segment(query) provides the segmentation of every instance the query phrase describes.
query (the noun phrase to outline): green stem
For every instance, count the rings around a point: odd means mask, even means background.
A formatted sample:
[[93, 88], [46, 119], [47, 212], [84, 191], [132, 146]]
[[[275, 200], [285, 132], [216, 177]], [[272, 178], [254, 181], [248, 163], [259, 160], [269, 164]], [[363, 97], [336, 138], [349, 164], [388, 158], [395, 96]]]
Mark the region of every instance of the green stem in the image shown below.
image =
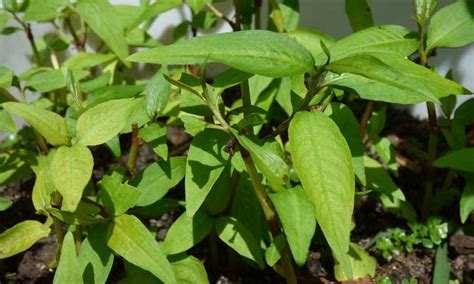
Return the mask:
[[132, 125], [132, 141], [130, 149], [127, 163], [127, 167], [130, 174], [133, 177], [136, 165], [136, 164], [138, 149], [140, 145], [140, 140], [138, 136], [138, 126], [135, 122]]
[[81, 225], [76, 225], [76, 228], [74, 233], [74, 237], [76, 249], [76, 253], [79, 254], [80, 249], [82, 241], [83, 231], [83, 229]]
[[9, 12], [13, 15], [14, 19], [18, 22], [25, 32], [27, 36], [27, 38], [31, 46], [35, 60], [40, 67], [42, 65], [40, 56], [37, 47], [35, 43], [34, 37], [29, 24], [24, 22], [20, 19], [16, 13], [10, 10], [6, 10]]

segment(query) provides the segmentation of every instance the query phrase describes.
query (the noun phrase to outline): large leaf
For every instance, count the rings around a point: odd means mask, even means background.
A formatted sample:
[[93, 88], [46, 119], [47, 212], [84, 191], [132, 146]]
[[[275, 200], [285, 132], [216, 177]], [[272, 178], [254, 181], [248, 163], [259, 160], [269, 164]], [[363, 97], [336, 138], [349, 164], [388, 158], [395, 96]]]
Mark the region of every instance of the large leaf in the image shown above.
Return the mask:
[[126, 125], [136, 104], [142, 103], [142, 99], [118, 99], [104, 102], [89, 109], [82, 114], [77, 121], [76, 127], [78, 143], [85, 145], [99, 145], [106, 142], [118, 134]]
[[53, 284], [70, 283], [82, 283], [82, 277], [80, 272], [78, 259], [76, 254], [76, 250], [73, 233], [68, 231], [65, 235], [61, 248], [61, 253], [58, 266], [54, 276]]
[[356, 31], [362, 30], [369, 27], [373, 26], [373, 19], [370, 7], [367, 2], [367, 0], [345, 0], [345, 7], [346, 13], [348, 17], [353, 30]]
[[164, 64], [201, 64], [205, 62], [217, 62], [222, 63], [243, 71], [250, 73], [273, 77], [284, 77], [311, 71], [314, 65], [313, 59], [310, 53], [295, 40], [283, 34], [268, 31], [254, 30], [219, 34], [197, 37], [187, 41], [183, 41], [167, 46], [159, 47], [149, 50], [137, 53], [127, 59], [131, 61]]
[[[345, 87], [356, 90], [362, 97], [366, 91], [373, 100], [390, 101], [404, 104], [425, 101], [439, 102], [439, 98], [454, 94], [463, 94], [468, 92], [462, 86], [452, 81], [442, 77], [430, 70], [398, 56], [390, 55], [384, 55], [381, 59], [368, 55], [361, 54], [350, 57], [331, 63], [326, 69], [343, 75], [328, 81], [328, 84]], [[359, 84], [363, 84], [362, 88], [358, 90]]]
[[460, 201], [460, 211], [461, 223], [465, 223], [468, 218], [470, 214], [470, 213], [474, 211], [474, 175], [470, 174], [471, 175], [464, 175], [466, 180], [466, 184], [463, 190]]
[[58, 148], [51, 163], [50, 169], [51, 169], [53, 183], [55, 187], [61, 194], [63, 198], [61, 210], [74, 212], [81, 199], [83, 191], [91, 177], [94, 163], [93, 156], [88, 148], [79, 144], [77, 144], [71, 147], [63, 146]]
[[474, 41], [474, 17], [473, 12], [474, 2], [471, 0], [462, 0], [445, 7], [435, 14], [431, 20], [431, 23], [428, 30], [427, 41], [427, 50], [428, 50], [438, 47], [461, 47]]
[[364, 278], [369, 276], [374, 278], [377, 265], [376, 260], [372, 257], [360, 247], [356, 244], [352, 243], [350, 244], [349, 255], [350, 261], [352, 268], [353, 273], [353, 277], [347, 277], [341, 267], [337, 262], [334, 268], [336, 279], [343, 282], [346, 280]]
[[13, 102], [2, 103], [2, 107], [9, 112], [14, 114], [24, 119], [51, 144], [56, 146], [63, 145], [70, 145], [70, 138], [64, 118], [55, 113], [36, 106]]
[[131, 215], [122, 215], [115, 218], [113, 223], [109, 229], [109, 236], [107, 241], [107, 245], [118, 254], [131, 263], [141, 268], [150, 272], [161, 280], [166, 283], [177, 283], [172, 267], [156, 241], [145, 226], [141, 222], [139, 219]]
[[24, 251], [31, 247], [35, 243], [39, 240], [48, 236], [50, 231], [51, 230], [38, 221], [29, 220], [18, 223], [12, 227], [6, 230], [0, 234], [0, 259], [4, 259]]
[[215, 183], [223, 171], [229, 155], [224, 151], [224, 147], [228, 144], [230, 138], [225, 132], [214, 129], [206, 129], [195, 137], [189, 149], [188, 157], [186, 167], [185, 184], [186, 206], [186, 211], [189, 216], [193, 216], [201, 206]]
[[130, 182], [130, 184], [136, 187], [141, 193], [136, 203], [136, 206], [147, 206], [159, 200], [185, 176], [186, 162], [186, 157], [173, 157], [168, 161], [162, 160], [149, 166], [137, 174]]
[[102, 180], [98, 184], [101, 189], [98, 195], [98, 200], [100, 200], [112, 215], [116, 216], [124, 213], [130, 208], [134, 206], [136, 202], [140, 195], [140, 191], [134, 187], [127, 184], [123, 184], [116, 179], [110, 176], [104, 176]]
[[375, 56], [380, 55], [397, 55], [401, 57], [410, 55], [417, 50], [418, 44], [416, 36], [412, 35], [412, 32], [405, 27], [392, 25], [386, 25], [384, 26], [377, 26], [365, 29], [350, 35], [338, 41], [330, 48], [331, 58], [333, 61], [338, 60], [358, 54], [365, 53]]
[[278, 214], [278, 216], [281, 222], [293, 256], [297, 265], [302, 266], [305, 264], [312, 239], [316, 229], [316, 222], [313, 204], [308, 199], [304, 191], [301, 187], [294, 188], [270, 195], [270, 198]]
[[78, 0], [77, 3], [76, 10], [82, 18], [88, 25], [105, 43], [110, 49], [112, 51], [122, 60], [128, 55], [128, 49], [125, 38], [124, 29], [112, 5], [106, 0]]
[[453, 151], [437, 159], [434, 163], [434, 167], [445, 168], [450, 168], [456, 170], [470, 172], [474, 172], [474, 148], [466, 148], [459, 150]]
[[198, 243], [211, 231], [213, 223], [211, 218], [206, 213], [202, 211], [198, 211], [192, 218], [184, 212], [173, 224], [167, 232], [165, 240], [161, 247], [166, 254], [177, 254], [188, 250]]
[[309, 199], [315, 206], [316, 218], [336, 258], [341, 264], [346, 275], [352, 276], [351, 266], [347, 254], [349, 250], [349, 242], [352, 214], [354, 203], [355, 182], [350, 149], [336, 124], [324, 114], [318, 111], [311, 112], [300, 112], [295, 115], [290, 124], [289, 133], [290, 150], [295, 168]]

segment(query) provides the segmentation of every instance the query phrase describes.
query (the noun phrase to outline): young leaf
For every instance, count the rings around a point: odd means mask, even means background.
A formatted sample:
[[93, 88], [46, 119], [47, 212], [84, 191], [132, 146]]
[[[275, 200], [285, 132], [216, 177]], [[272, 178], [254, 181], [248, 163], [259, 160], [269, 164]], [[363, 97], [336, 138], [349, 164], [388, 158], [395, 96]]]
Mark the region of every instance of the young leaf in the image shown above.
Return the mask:
[[372, 26], [373, 24], [373, 19], [370, 7], [367, 2], [367, 0], [345, 0], [345, 10], [348, 17], [353, 30], [356, 32]]
[[188, 157], [186, 167], [185, 181], [186, 211], [191, 218], [202, 205], [213, 186], [223, 171], [229, 155], [224, 151], [224, 147], [228, 144], [230, 138], [225, 132], [214, 129], [206, 129], [195, 137], [189, 149]]
[[71, 232], [67, 232], [64, 238], [61, 248], [61, 254], [58, 266], [54, 276], [53, 284], [70, 283], [82, 283], [82, 278], [79, 267], [79, 264], [76, 253], [76, 249], [73, 235]]
[[426, 49], [430, 50], [437, 47], [461, 47], [474, 41], [474, 33], [471, 31], [474, 30], [473, 2], [470, 0], [461, 0], [463, 1], [458, 1], [445, 7], [436, 13], [431, 20], [431, 23], [428, 30], [427, 41], [427, 45]]
[[140, 172], [130, 181], [130, 185], [135, 186], [141, 193], [135, 205], [138, 206], [146, 206], [154, 203], [159, 200], [172, 188], [182, 180], [185, 175], [186, 163], [186, 157], [173, 157], [166, 161], [162, 160], [149, 166]]
[[330, 48], [335, 44], [336, 40], [332, 37], [328, 35], [318, 31], [307, 28], [298, 28], [288, 33], [288, 36], [292, 37], [308, 50], [314, 58], [315, 64], [317, 66], [323, 65], [326, 62], [327, 58], [324, 52], [320, 43], [322, 41], [326, 46]]
[[130, 185], [121, 183], [117, 180], [110, 176], [104, 176], [98, 184], [101, 190], [99, 191], [98, 198], [104, 205], [112, 215], [116, 216], [120, 215], [124, 213], [130, 208], [134, 206], [136, 202], [140, 195], [140, 191], [134, 187]]
[[474, 148], [467, 148], [459, 150], [453, 151], [437, 159], [433, 164], [435, 167], [444, 168], [449, 168], [460, 171], [474, 172]]
[[19, 223], [1, 233], [0, 236], [0, 259], [4, 259], [24, 251], [31, 247], [35, 243], [39, 240], [48, 236], [50, 231], [50, 229], [46, 227], [40, 222], [31, 220], [27, 220]]
[[0, 197], [0, 212], [3, 211], [7, 210], [13, 203], [10, 199], [6, 198]]
[[78, 0], [77, 2], [76, 11], [87, 24], [105, 43], [110, 49], [112, 51], [122, 60], [128, 56], [128, 47], [125, 40], [124, 30], [112, 5], [106, 0]]
[[174, 272], [179, 283], [186, 283], [205, 284], [209, 284], [209, 282], [206, 271], [202, 262], [196, 258], [192, 256], [187, 256], [187, 257], [174, 261], [171, 264]]
[[417, 22], [421, 27], [425, 27], [435, 10], [438, 3], [438, 0], [413, 0], [413, 2], [415, 13], [415, 19]]
[[171, 266], [169, 262], [156, 241], [145, 226], [141, 222], [139, 219], [131, 215], [122, 215], [115, 218], [113, 224], [109, 226], [107, 245], [118, 254], [131, 263], [141, 268], [150, 272], [161, 280], [166, 283], [177, 283], [176, 279]]
[[63, 146], [58, 148], [51, 163], [51, 171], [53, 183], [55, 187], [61, 194], [63, 198], [61, 210], [74, 212], [82, 197], [82, 193], [90, 178], [91, 177], [94, 163], [93, 156], [88, 148], [80, 144], [76, 144], [71, 147]]
[[278, 216], [282, 224], [290, 248], [295, 261], [298, 266], [303, 266], [306, 262], [310, 244], [316, 229], [316, 222], [314, 209], [314, 205], [309, 201], [304, 191], [300, 186], [295, 188], [276, 193], [269, 196], [278, 214]]
[[64, 118], [55, 113], [33, 105], [28, 105], [15, 102], [2, 103], [2, 106], [5, 110], [22, 118], [26, 121], [37, 131], [51, 144], [56, 146], [63, 145], [70, 145], [70, 138]]
[[90, 228], [87, 236], [81, 244], [78, 257], [79, 269], [82, 273], [82, 280], [86, 283], [105, 283], [112, 268], [114, 258], [112, 250], [106, 245], [107, 237], [107, 232], [108, 224], [99, 224]]
[[241, 255], [247, 258], [256, 262], [260, 268], [264, 268], [265, 264], [264, 264], [262, 248], [261, 249], [259, 242], [255, 238], [250, 230], [244, 226], [236, 219], [232, 217], [221, 217], [215, 221], [215, 227], [218, 235], [221, 240]]
[[188, 214], [184, 213], [173, 223], [166, 235], [166, 237], [161, 247], [165, 253], [169, 255], [184, 252], [191, 248], [198, 243], [211, 231], [213, 223], [211, 218], [207, 214], [201, 210], [197, 212], [191, 218]]
[[355, 183], [350, 150], [343, 136], [335, 123], [325, 115], [317, 110], [312, 112], [298, 112], [291, 121], [289, 131], [290, 150], [293, 162], [304, 189], [310, 201], [314, 204], [316, 218], [336, 258], [341, 264], [344, 271], [350, 278], [352, 274], [350, 263], [347, 254], [349, 250], [349, 242], [352, 214], [354, 203], [354, 191]]
[[474, 175], [470, 174], [464, 174], [464, 176], [466, 180], [466, 184], [463, 190], [460, 200], [460, 211], [461, 223], [465, 223], [468, 218], [470, 214], [470, 213], [474, 211]]
[[145, 89], [145, 107], [148, 115], [150, 119], [154, 119], [156, 115], [161, 115], [167, 104], [169, 96], [171, 92], [171, 86], [169, 82], [165, 79], [163, 75], [167, 75], [169, 74], [168, 70], [166, 66], [162, 66], [158, 72], [151, 78]]
[[356, 244], [352, 243], [350, 245], [349, 253], [348, 253], [353, 273], [353, 277], [347, 277], [340, 265], [337, 262], [334, 268], [335, 272], [335, 276], [338, 281], [344, 282], [348, 280], [354, 279], [354, 280], [367, 277], [367, 276], [374, 277], [376, 269], [377, 264], [374, 258], [372, 257], [360, 247]]
[[273, 77], [284, 77], [311, 71], [314, 65], [313, 59], [310, 53], [296, 41], [286, 35], [274, 32], [259, 30], [245, 31], [219, 34], [197, 37], [187, 41], [183, 41], [167, 46], [159, 47], [131, 55], [128, 60], [135, 62], [143, 62], [161, 64], [201, 64], [205, 62], [217, 62], [225, 64], [245, 72]]
[[119, 99], [104, 102], [86, 110], [78, 119], [76, 127], [78, 143], [89, 146], [99, 145], [106, 142], [115, 136], [126, 126], [135, 104], [142, 103], [142, 99]]

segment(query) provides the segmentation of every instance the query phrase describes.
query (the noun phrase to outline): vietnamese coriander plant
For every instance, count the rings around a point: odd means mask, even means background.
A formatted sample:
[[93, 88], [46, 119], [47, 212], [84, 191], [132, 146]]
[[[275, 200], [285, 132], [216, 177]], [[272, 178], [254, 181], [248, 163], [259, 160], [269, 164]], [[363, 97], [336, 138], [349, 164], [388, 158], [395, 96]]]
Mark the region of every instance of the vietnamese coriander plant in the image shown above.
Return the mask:
[[[299, 28], [299, 0], [220, 0], [140, 0], [138, 6], [114, 5], [105, 0], [4, 0], [0, 15], [1, 37], [23, 32], [31, 47], [31, 68], [18, 75], [0, 65], [0, 131], [9, 135], [0, 144], [0, 185], [33, 179], [28, 190], [38, 218], [17, 223], [0, 234], [0, 260], [21, 253], [43, 238], [55, 236], [58, 252], [49, 267], [55, 268], [54, 283], [106, 283], [115, 262], [125, 266], [123, 284], [144, 281], [171, 283], [208, 283], [207, 268], [218, 270], [223, 244], [241, 256], [254, 269], [271, 268], [289, 283], [296, 283], [317, 233], [324, 237], [319, 246], [329, 246], [332, 255], [335, 278], [340, 281], [375, 276], [376, 260], [359, 245], [351, 242], [354, 208], [365, 195], [380, 201], [390, 212], [410, 222], [425, 221], [436, 212], [432, 205], [438, 192], [451, 188], [453, 179], [464, 180], [465, 188], [459, 187], [460, 221], [465, 223], [474, 207], [474, 148], [468, 146], [466, 127], [474, 122], [474, 100], [470, 99], [455, 111], [456, 96], [472, 93], [451, 78], [438, 75], [429, 61], [439, 48], [461, 47], [474, 41], [473, 0], [455, 1], [439, 9], [436, 0], [413, 0], [415, 31], [396, 25], [374, 26], [367, 0], [346, 0], [346, 11], [354, 33], [339, 40], [311, 28]], [[387, 105], [426, 103], [429, 116], [429, 146], [418, 151], [423, 162], [424, 195], [419, 204], [411, 204], [393, 178], [397, 178], [398, 160], [390, 140], [382, 136]], [[175, 8], [191, 9], [192, 18], [173, 29], [173, 43], [165, 46], [147, 33], [158, 15]], [[178, 215], [160, 242], [149, 220], [173, 212]], [[54, 29], [41, 37], [32, 33], [33, 22], [47, 24]], [[228, 25], [234, 32], [213, 34], [208, 31], [217, 25]], [[228, 17], [216, 2], [230, 2], [235, 11]], [[208, 241], [209, 251], [193, 257], [193, 249]], [[437, 153], [440, 138], [449, 144], [448, 153]], [[12, 201], [1, 197], [1, 210], [9, 210]], [[25, 121], [27, 125], [18, 131], [12, 117]], [[355, 104], [363, 106], [362, 111], [353, 112]], [[143, 164], [144, 154], [154, 161]], [[437, 175], [447, 178], [438, 183]], [[104, 156], [113, 156], [105, 163]]]

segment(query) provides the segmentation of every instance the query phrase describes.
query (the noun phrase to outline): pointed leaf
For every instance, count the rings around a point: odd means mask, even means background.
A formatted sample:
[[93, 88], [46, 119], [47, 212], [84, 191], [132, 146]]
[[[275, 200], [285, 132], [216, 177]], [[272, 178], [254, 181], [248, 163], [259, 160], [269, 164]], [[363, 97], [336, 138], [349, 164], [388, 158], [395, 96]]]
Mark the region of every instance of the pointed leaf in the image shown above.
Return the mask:
[[82, 277], [79, 268], [79, 264], [76, 253], [76, 249], [73, 235], [71, 232], [67, 232], [64, 238], [61, 248], [61, 254], [58, 267], [57, 268], [54, 277], [53, 284], [70, 283], [82, 283]]
[[461, 222], [464, 223], [466, 222], [469, 216], [474, 210], [474, 175], [470, 174], [471, 175], [464, 175], [464, 176], [466, 180], [466, 184], [463, 190], [460, 200], [460, 212]]
[[39, 240], [48, 236], [51, 229], [45, 227], [41, 222], [29, 220], [18, 223], [12, 227], [6, 230], [0, 234], [0, 259], [4, 259], [24, 251], [31, 247], [35, 243]]
[[435, 161], [433, 165], [440, 168], [450, 168], [456, 170], [470, 172], [474, 172], [474, 148], [466, 148], [459, 150], [453, 151], [439, 158]]
[[335, 123], [325, 115], [317, 110], [312, 112], [300, 112], [295, 115], [290, 124], [289, 131], [290, 150], [293, 162], [306, 194], [315, 207], [316, 218], [336, 258], [340, 262], [346, 275], [352, 276], [351, 268], [347, 254], [348, 250], [354, 200], [355, 183], [350, 150], [343, 136]]
[[373, 19], [370, 7], [367, 2], [367, 0], [345, 0], [345, 10], [351, 24], [353, 31], [358, 31], [373, 26]]
[[145, 107], [148, 115], [151, 120], [157, 115], [161, 115], [166, 106], [171, 92], [171, 86], [169, 82], [163, 76], [169, 74], [168, 70], [166, 66], [162, 66], [158, 72], [151, 78], [145, 89]]
[[318, 31], [307, 28], [298, 28], [288, 33], [288, 35], [296, 40], [310, 52], [314, 59], [316, 66], [320, 66], [326, 62], [327, 58], [321, 46], [320, 42], [322, 41], [327, 47], [331, 47], [336, 43], [335, 39], [328, 35]]
[[273, 77], [284, 77], [311, 71], [314, 65], [314, 62], [310, 53], [293, 39], [283, 34], [268, 31], [258, 30], [254, 30], [210, 35], [206, 36], [196, 37], [190, 40], [180, 42], [167, 46], [160, 47], [134, 54], [127, 59], [134, 62], [143, 62], [161, 64], [201, 64], [205, 62], [217, 62], [222, 63], [243, 71], [256, 74]]

